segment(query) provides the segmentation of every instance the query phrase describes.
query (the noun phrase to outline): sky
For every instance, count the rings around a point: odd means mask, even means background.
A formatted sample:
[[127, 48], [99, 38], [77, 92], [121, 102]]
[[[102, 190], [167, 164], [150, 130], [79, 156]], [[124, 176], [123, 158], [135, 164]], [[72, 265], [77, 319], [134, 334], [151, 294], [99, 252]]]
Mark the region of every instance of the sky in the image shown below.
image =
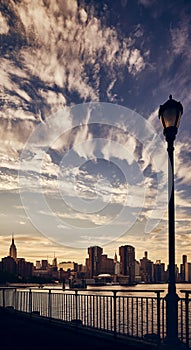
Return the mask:
[[159, 259], [168, 264], [168, 206], [167, 191], [168, 185], [166, 144], [158, 116], [159, 107], [168, 99], [170, 94], [183, 105], [183, 113], [175, 144], [176, 261], [179, 265], [184, 253], [191, 262], [191, 210], [190, 141], [191, 85], [190, 72], [191, 50], [191, 2], [184, 0], [170, 1], [144, 0], [99, 1], [91, 0], [1, 0], [0, 5], [0, 217], [0, 257], [7, 256], [13, 234], [19, 257], [25, 257], [29, 262], [47, 258], [51, 261], [55, 253], [59, 262], [70, 260], [84, 264], [88, 247], [94, 245], [103, 246], [103, 252], [112, 258], [122, 244], [134, 245], [136, 260], [142, 258], [145, 251], [149, 251], [149, 258], [154, 261]]

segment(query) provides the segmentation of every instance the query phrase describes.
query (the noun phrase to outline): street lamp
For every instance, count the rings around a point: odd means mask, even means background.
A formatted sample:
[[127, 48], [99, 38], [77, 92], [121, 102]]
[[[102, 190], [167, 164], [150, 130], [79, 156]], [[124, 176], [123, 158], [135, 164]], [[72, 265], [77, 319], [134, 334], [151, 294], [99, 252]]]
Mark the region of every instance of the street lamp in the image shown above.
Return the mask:
[[159, 114], [159, 118], [162, 124], [163, 128], [163, 133], [165, 137], [167, 142], [168, 160], [168, 243], [169, 267], [168, 292], [166, 296], [166, 316], [167, 338], [167, 343], [170, 349], [177, 349], [178, 341], [178, 296], [176, 292], [175, 262], [175, 214], [174, 205], [174, 158], [173, 160], [174, 142], [178, 129], [181, 117], [183, 113], [183, 108], [181, 103], [176, 101], [177, 100], [172, 99], [172, 95], [170, 95], [168, 100], [162, 105], [160, 105]]

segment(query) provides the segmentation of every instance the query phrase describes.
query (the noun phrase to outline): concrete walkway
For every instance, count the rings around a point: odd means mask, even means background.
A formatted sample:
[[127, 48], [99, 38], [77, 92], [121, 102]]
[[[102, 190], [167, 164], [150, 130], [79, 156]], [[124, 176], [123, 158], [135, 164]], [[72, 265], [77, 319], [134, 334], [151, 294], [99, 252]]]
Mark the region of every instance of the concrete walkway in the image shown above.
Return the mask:
[[100, 333], [102, 332], [88, 332], [81, 327], [74, 326], [72, 327], [63, 326], [62, 322], [50, 322], [34, 315], [30, 317], [11, 310], [1, 309], [0, 307], [0, 349], [3, 350], [25, 349], [42, 350], [72, 349], [95, 350], [120, 350], [148, 350], [157, 349], [156, 345], [146, 344], [141, 342], [137, 344], [127, 339], [123, 339], [115, 338], [111, 335], [106, 335], [104, 338]]

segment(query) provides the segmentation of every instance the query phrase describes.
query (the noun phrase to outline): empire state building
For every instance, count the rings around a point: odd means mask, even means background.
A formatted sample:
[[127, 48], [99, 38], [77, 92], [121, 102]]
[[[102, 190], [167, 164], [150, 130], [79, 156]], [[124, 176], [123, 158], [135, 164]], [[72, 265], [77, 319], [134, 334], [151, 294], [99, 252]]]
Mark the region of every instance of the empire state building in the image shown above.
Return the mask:
[[10, 256], [16, 260], [17, 256], [17, 249], [14, 242], [14, 238], [12, 236], [12, 242], [10, 246], [9, 255]]

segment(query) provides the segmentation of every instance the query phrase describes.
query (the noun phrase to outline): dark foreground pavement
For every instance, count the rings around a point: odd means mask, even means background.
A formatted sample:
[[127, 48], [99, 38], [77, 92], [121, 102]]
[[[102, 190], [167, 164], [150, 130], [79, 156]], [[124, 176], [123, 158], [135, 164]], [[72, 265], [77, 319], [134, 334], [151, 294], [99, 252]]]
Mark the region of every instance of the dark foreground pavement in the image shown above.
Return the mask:
[[3, 350], [27, 349], [42, 350], [72, 349], [97, 350], [112, 350], [116, 349], [125, 350], [148, 350], [157, 349], [157, 346], [152, 347], [148, 344], [144, 344], [141, 342], [137, 345], [130, 341], [132, 340], [115, 338], [110, 335], [103, 336], [98, 332], [91, 332], [87, 331], [81, 327], [76, 326], [68, 327], [60, 322], [48, 321], [34, 315], [31, 317], [19, 313], [12, 310], [0, 309], [0, 349]]

